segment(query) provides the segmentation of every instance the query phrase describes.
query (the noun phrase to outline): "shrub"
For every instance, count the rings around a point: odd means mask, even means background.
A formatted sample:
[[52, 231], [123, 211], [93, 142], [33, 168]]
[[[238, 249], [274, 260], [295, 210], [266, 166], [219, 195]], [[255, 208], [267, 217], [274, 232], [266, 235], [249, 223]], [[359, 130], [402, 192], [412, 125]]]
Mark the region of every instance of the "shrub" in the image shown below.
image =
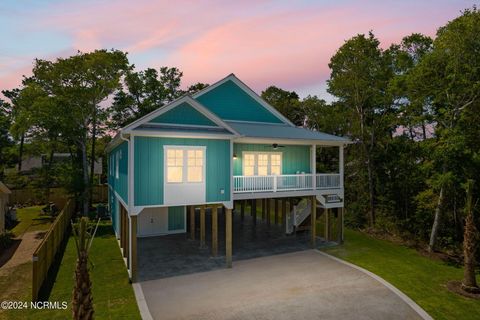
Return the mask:
[[12, 232], [6, 232], [2, 234], [0, 234], [0, 249], [4, 250], [5, 249], [9, 247], [13, 242], [13, 240], [14, 236]]

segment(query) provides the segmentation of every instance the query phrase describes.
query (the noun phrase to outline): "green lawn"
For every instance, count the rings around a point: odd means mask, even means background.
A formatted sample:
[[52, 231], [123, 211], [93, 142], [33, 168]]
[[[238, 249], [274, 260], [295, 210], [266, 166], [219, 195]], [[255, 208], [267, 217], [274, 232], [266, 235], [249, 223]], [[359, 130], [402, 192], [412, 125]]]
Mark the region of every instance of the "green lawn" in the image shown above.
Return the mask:
[[[100, 226], [92, 246], [90, 257], [93, 266], [90, 274], [93, 285], [93, 294], [95, 314], [95, 319], [141, 319], [134, 295], [122, 257], [110, 223], [104, 222]], [[70, 237], [54, 284], [48, 301], [65, 301], [69, 304], [66, 310], [35, 310], [11, 311], [6, 314], [8, 319], [66, 319], [71, 318], [71, 300], [74, 281], [74, 273], [76, 258], [75, 246], [72, 237]], [[31, 289], [31, 262], [25, 265], [27, 272], [21, 272], [28, 278], [23, 281], [24, 285], [20, 287], [8, 296], [9, 300], [29, 300]], [[11, 285], [10, 280], [0, 278], [0, 288]], [[12, 283], [18, 282], [17, 277], [10, 277]], [[3, 319], [1, 312], [0, 319]]]
[[45, 206], [33, 206], [31, 207], [19, 208], [16, 213], [19, 223], [11, 230], [17, 238], [22, 235], [26, 232], [37, 231], [41, 231], [48, 230], [53, 221], [50, 215], [44, 215], [41, 210]]
[[[132, 286], [129, 282], [128, 274], [110, 223], [111, 222], [100, 224], [97, 235], [93, 242], [90, 256], [93, 267], [90, 274], [93, 285], [93, 294], [95, 313], [95, 318], [100, 319], [141, 319], [134, 295]], [[75, 246], [72, 238], [70, 238], [54, 285], [49, 300], [52, 301], [67, 301], [70, 307], [66, 310], [62, 311], [49, 312], [49, 319], [63, 319], [71, 317], [71, 299], [74, 282], [74, 272], [76, 257]]]
[[450, 292], [446, 287], [446, 283], [450, 280], [461, 280], [463, 275], [463, 269], [452, 266], [423, 256], [413, 249], [386, 241], [375, 239], [359, 231], [346, 230], [344, 245], [325, 249], [325, 252], [364, 268], [378, 275], [399, 289], [411, 298], [435, 319], [479, 319], [480, 311], [480, 301], [463, 297]]

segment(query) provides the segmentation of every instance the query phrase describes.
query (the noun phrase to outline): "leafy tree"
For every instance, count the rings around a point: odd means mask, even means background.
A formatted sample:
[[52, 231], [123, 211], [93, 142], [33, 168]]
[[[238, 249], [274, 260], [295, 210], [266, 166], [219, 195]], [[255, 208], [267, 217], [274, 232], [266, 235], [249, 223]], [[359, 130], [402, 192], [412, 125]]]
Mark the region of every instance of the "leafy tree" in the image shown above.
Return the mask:
[[429, 111], [429, 100], [425, 101], [424, 97], [415, 95], [415, 83], [407, 81], [412, 70], [422, 59], [427, 53], [431, 52], [433, 41], [431, 38], [414, 32], [411, 36], [404, 37], [399, 45], [394, 44], [389, 49], [389, 53], [392, 57], [394, 71], [396, 76], [392, 80], [389, 85], [389, 93], [393, 96], [394, 102], [400, 114], [399, 123], [407, 129], [411, 139], [417, 138], [417, 128], [421, 128], [422, 139], [427, 139], [427, 126], [431, 125], [431, 121]]
[[446, 194], [456, 194], [455, 190], [460, 190], [460, 183], [476, 171], [474, 163], [475, 156], [479, 151], [478, 143], [470, 142], [472, 135], [478, 134], [478, 125], [474, 124], [465, 114], [471, 115], [477, 119], [480, 101], [480, 48], [480, 12], [475, 8], [465, 10], [462, 15], [439, 29], [431, 51], [426, 54], [410, 73], [406, 81], [412, 95], [424, 101], [428, 101], [431, 107], [432, 119], [435, 124], [436, 150], [432, 155], [436, 169], [435, 173], [439, 195], [429, 244], [430, 250], [435, 250], [439, 231], [441, 218], [448, 205], [445, 201]]
[[383, 136], [389, 130], [391, 135], [392, 129], [386, 125], [386, 121], [389, 117], [391, 104], [388, 96], [385, 95], [389, 81], [393, 75], [391, 65], [391, 57], [380, 48], [378, 39], [374, 37], [372, 32], [368, 36], [358, 35], [348, 40], [342, 45], [331, 59], [329, 66], [331, 70], [331, 75], [328, 81], [328, 92], [338, 98], [340, 103], [354, 109], [346, 114], [350, 116], [350, 133], [353, 139], [358, 142], [359, 147], [357, 151], [360, 158], [358, 164], [366, 166], [369, 204], [368, 216], [369, 226], [373, 227], [375, 223], [376, 180], [375, 173], [375, 153], [377, 146], [377, 139]]
[[99, 50], [89, 53], [79, 53], [68, 58], [60, 58], [55, 61], [36, 60], [33, 70], [33, 78], [25, 80], [25, 87], [22, 91], [26, 95], [33, 92], [35, 96], [32, 106], [25, 109], [23, 118], [28, 118], [33, 111], [35, 115], [31, 124], [47, 132], [52, 130], [65, 141], [73, 143], [77, 148], [81, 161], [83, 188], [83, 212], [87, 215], [89, 208], [89, 187], [90, 183], [88, 163], [88, 141], [91, 141], [91, 162], [94, 158], [95, 152], [95, 142], [99, 128], [103, 126], [108, 116], [109, 110], [101, 105], [107, 98], [119, 88], [121, 76], [128, 70], [128, 61], [125, 53], [118, 51]]
[[9, 109], [9, 105], [0, 99], [0, 180], [2, 179], [4, 170], [4, 165], [8, 162], [7, 148], [11, 147], [12, 143], [13, 143], [10, 135], [8, 131], [11, 122]]
[[300, 126], [305, 124], [304, 123], [306, 113], [302, 110], [301, 106], [300, 99], [297, 93], [293, 91], [287, 91], [283, 89], [279, 88], [275, 86], [269, 86], [266, 90], [262, 91], [261, 96], [264, 99], [286, 117], [295, 124]]
[[[183, 74], [176, 68], [161, 67], [160, 72], [151, 68], [139, 72], [129, 71], [124, 78], [124, 88], [116, 93], [113, 100], [112, 108], [113, 112], [110, 121], [110, 127], [113, 129], [118, 129], [170, 102], [182, 95], [183, 93], [180, 89], [181, 78]], [[192, 92], [202, 88], [203, 84], [197, 84], [189, 88]]]

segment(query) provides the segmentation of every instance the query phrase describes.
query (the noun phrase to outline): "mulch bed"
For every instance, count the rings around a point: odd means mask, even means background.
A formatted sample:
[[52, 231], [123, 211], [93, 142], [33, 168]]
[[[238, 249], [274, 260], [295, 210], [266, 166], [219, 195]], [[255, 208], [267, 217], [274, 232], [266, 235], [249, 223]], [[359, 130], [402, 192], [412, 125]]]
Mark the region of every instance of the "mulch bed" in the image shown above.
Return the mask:
[[453, 280], [454, 281], [450, 281], [447, 283], [447, 287], [449, 290], [450, 291], [463, 296], [474, 299], [480, 300], [480, 293], [476, 294], [467, 292], [462, 289], [462, 285], [461, 281]]

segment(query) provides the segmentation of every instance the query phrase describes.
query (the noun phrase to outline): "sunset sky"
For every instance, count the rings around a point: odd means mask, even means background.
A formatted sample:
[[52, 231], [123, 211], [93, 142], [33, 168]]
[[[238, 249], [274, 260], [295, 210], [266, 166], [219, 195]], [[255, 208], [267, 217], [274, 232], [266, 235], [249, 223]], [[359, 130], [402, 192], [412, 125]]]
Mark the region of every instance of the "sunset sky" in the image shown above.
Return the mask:
[[328, 61], [337, 49], [347, 39], [359, 33], [366, 33], [371, 29], [386, 48], [406, 35], [417, 31], [434, 37], [437, 28], [459, 15], [461, 10], [471, 7], [476, 1], [451, 0], [355, 1], [330, 0], [318, 1], [165, 1], [84, 0], [80, 1], [40, 0], [1, 0], [0, 5], [0, 89], [14, 88], [20, 84], [22, 75], [29, 75], [34, 58], [53, 59], [74, 54], [77, 50], [88, 51], [100, 48], [114, 48], [127, 51], [131, 62], [140, 70], [147, 67], [176, 66], [184, 72], [183, 87], [196, 82], [211, 83], [233, 72], [258, 92], [273, 84], [288, 90], [295, 90], [302, 96], [313, 94], [329, 99], [326, 90], [326, 80], [329, 76]]

